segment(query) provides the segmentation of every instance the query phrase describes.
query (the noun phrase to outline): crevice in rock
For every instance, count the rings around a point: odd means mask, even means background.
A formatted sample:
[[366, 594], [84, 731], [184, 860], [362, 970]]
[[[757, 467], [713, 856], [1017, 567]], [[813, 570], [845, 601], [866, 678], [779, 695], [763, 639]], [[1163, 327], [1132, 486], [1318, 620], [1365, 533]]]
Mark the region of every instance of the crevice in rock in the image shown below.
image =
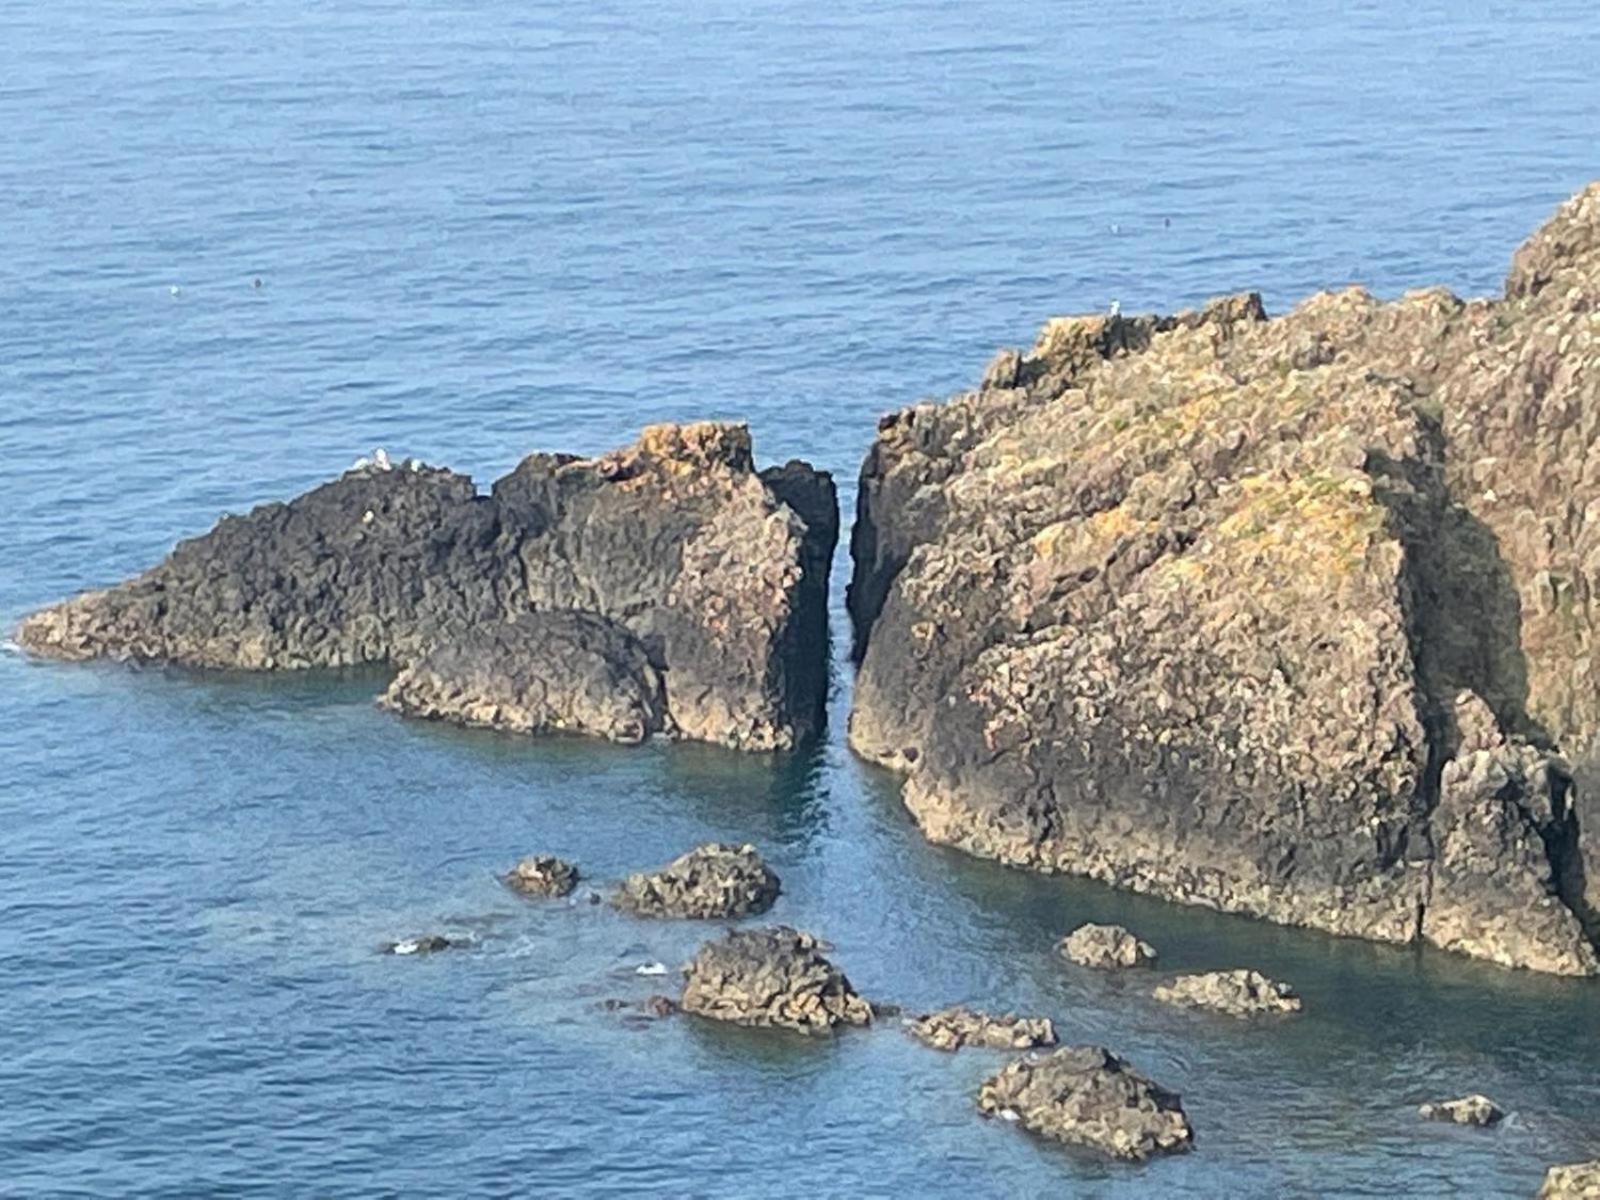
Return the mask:
[[[1376, 499], [1387, 509], [1391, 530], [1406, 552], [1401, 601], [1421, 705], [1420, 718], [1427, 741], [1425, 768], [1419, 785], [1412, 834], [1422, 845], [1411, 845], [1408, 857], [1427, 862], [1413, 936], [1421, 942], [1433, 889], [1437, 847], [1433, 818], [1440, 802], [1444, 767], [1460, 753], [1464, 737], [1456, 719], [1456, 695], [1469, 690], [1484, 700], [1503, 734], [1549, 752], [1554, 741], [1527, 709], [1528, 673], [1521, 638], [1521, 606], [1514, 580], [1493, 532], [1452, 496], [1445, 481], [1446, 441], [1439, 419], [1425, 403], [1415, 405], [1421, 453], [1401, 460], [1373, 450], [1364, 464]], [[1557, 898], [1576, 916], [1590, 942], [1600, 948], [1600, 923], [1586, 900], [1576, 812], [1570, 798], [1571, 778], [1549, 779], [1551, 815], [1547, 818], [1515, 800], [1517, 811], [1542, 840]]]

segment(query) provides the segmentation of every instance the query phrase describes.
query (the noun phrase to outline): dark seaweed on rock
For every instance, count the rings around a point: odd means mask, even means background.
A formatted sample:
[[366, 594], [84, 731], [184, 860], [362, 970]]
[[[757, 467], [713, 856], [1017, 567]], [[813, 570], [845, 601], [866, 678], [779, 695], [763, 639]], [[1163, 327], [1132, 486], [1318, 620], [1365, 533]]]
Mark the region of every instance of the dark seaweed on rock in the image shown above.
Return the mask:
[[[103, 657], [246, 669], [333, 667], [378, 663], [412, 669], [389, 699], [400, 710], [504, 728], [573, 728], [630, 741], [664, 728], [679, 736], [757, 750], [788, 749], [820, 727], [825, 696], [827, 571], [838, 529], [832, 478], [798, 462], [756, 473], [747, 429], [739, 424], [649, 426], [635, 445], [592, 459], [535, 453], [481, 496], [467, 476], [414, 463], [360, 467], [291, 501], [224, 518], [209, 533], [180, 543], [165, 561], [132, 580], [49, 607], [22, 622], [17, 640], [32, 652], [72, 659]], [[577, 648], [574, 662], [553, 662], [547, 655]]]
[[1581, 837], [1571, 772], [1555, 748], [1588, 755], [1600, 729], [1600, 385], [1600, 183], [1571, 199], [1517, 254], [1503, 299], [1464, 302], [1437, 288], [1382, 303], [1360, 289], [1317, 295], [1272, 320], [1254, 295], [1229, 297], [1172, 317], [1053, 319], [1029, 352], [999, 355], [978, 390], [887, 416], [862, 469], [849, 601], [860, 665], [849, 738], [862, 755], [905, 772], [904, 800], [929, 838], [1023, 867], [1080, 874], [1169, 899], [1394, 943], [1425, 942], [1508, 965], [1572, 975], [1596, 974], [1597, 832]]

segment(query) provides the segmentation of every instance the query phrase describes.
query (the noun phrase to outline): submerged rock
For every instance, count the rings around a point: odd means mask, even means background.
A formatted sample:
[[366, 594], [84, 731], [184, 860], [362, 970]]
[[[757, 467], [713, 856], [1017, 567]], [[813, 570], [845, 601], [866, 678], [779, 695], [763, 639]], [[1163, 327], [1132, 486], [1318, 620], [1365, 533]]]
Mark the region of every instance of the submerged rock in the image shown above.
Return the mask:
[[1178, 1006], [1200, 1008], [1238, 1017], [1296, 1012], [1302, 1008], [1301, 1000], [1288, 984], [1272, 980], [1254, 970], [1238, 969], [1178, 976], [1168, 983], [1156, 987], [1152, 994], [1157, 1000]]
[[1382, 302], [1357, 288], [1314, 296], [1272, 320], [1254, 295], [1228, 297], [1171, 317], [1092, 316], [1050, 320], [1029, 352], [995, 361], [979, 390], [884, 417], [861, 474], [849, 601], [860, 668], [849, 729], [855, 750], [905, 774], [904, 801], [928, 838], [1025, 868], [1078, 874], [1177, 901], [1394, 943], [1426, 942], [1512, 966], [1576, 975], [1596, 974], [1600, 856], [1578, 827], [1571, 777], [1555, 747], [1584, 758], [1600, 736], [1600, 476], [1587, 466], [1600, 452], [1600, 182], [1569, 202], [1518, 252], [1504, 298], [1464, 302], [1437, 288]]
[[59, 603], [23, 620], [16, 640], [33, 653], [71, 659], [102, 657], [257, 670], [387, 664], [404, 672], [388, 700], [397, 709], [511, 729], [567, 728], [630, 741], [664, 728], [678, 736], [755, 750], [789, 749], [820, 727], [825, 696], [827, 573], [838, 525], [832, 478], [798, 461], [757, 474], [744, 425], [708, 423], [648, 426], [634, 445], [592, 459], [532, 454], [482, 496], [467, 476], [413, 462], [407, 469], [356, 469], [295, 499], [224, 518], [207, 534], [181, 542], [163, 562], [133, 579]]
[[1056, 1045], [1057, 1035], [1049, 1018], [1029, 1018], [1008, 1014], [997, 1016], [975, 1011], [964, 1006], [953, 1006], [909, 1020], [906, 1027], [913, 1037], [938, 1050], [954, 1051], [966, 1045], [1005, 1050], [1029, 1049]]
[[785, 926], [751, 930], [732, 930], [720, 939], [704, 944], [685, 970], [686, 980], [680, 1004], [685, 1012], [742, 1025], [781, 1027], [808, 1033], [824, 1033], [840, 1025], [867, 1025], [872, 1019], [872, 1007], [853, 990], [846, 976], [818, 952], [816, 938]]
[[1451, 1122], [1468, 1126], [1489, 1127], [1498, 1124], [1504, 1117], [1504, 1111], [1489, 1098], [1480, 1094], [1473, 1094], [1459, 1099], [1421, 1104], [1418, 1109], [1420, 1117], [1430, 1120]]
[[710, 843], [690, 850], [657, 871], [631, 874], [619, 885], [611, 899], [618, 908], [641, 916], [710, 919], [723, 919], [761, 913], [770, 908], [780, 892], [780, 878], [768, 868], [754, 846]]
[[579, 879], [578, 869], [573, 864], [557, 857], [548, 855], [534, 855], [523, 858], [503, 879], [508, 887], [525, 895], [546, 898], [557, 898], [569, 895], [575, 888]]
[[466, 944], [440, 935], [430, 934], [406, 938], [380, 945], [380, 953], [402, 956], [429, 954]]
[[1535, 1200], [1600, 1200], [1600, 1159], [1585, 1162], [1549, 1167]]
[[1153, 965], [1158, 957], [1155, 949], [1120, 925], [1085, 923], [1058, 942], [1058, 952], [1067, 959], [1080, 965], [1100, 969], [1143, 967]]
[[633, 744], [669, 730], [663, 681], [642, 643], [618, 623], [592, 613], [560, 611], [528, 614], [475, 628], [457, 640], [439, 646], [400, 672], [380, 699], [382, 705], [404, 715], [520, 733], [573, 733]]
[[1157, 1154], [1185, 1151], [1192, 1147], [1194, 1136], [1178, 1095], [1155, 1084], [1108, 1050], [1097, 1046], [1064, 1047], [1042, 1057], [1032, 1056], [1013, 1062], [983, 1083], [977, 1096], [981, 1112], [1013, 1119], [1034, 1133], [1066, 1143], [1090, 1148], [1120, 1159], [1145, 1160]]

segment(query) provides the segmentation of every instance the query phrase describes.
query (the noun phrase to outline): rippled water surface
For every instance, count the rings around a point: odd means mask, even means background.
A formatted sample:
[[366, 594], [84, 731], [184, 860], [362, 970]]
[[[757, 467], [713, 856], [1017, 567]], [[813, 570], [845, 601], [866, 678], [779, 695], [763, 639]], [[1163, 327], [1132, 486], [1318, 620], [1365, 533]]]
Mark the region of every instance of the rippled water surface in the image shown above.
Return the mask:
[[[1220, 291], [1259, 287], [1275, 308], [1320, 285], [1497, 287], [1514, 244], [1600, 166], [1600, 12], [1592, 4], [1366, 3], [1136, 5], [763, 2], [439, 4], [0, 0], [0, 619], [143, 567], [221, 513], [304, 490], [377, 444], [493, 477], [535, 447], [599, 451], [653, 419], [748, 417], [763, 461], [803, 454], [850, 482], [879, 412], [973, 380], [989, 352], [1059, 311], [1177, 306]], [[923, 844], [899, 808], [894, 781], [853, 761], [841, 744], [849, 672], [838, 670], [832, 736], [811, 754], [778, 763], [693, 748], [537, 744], [403, 724], [372, 707], [378, 677], [265, 680], [38, 664], [4, 653], [0, 671], [0, 1193], [19, 1196], [340, 1195], [1529, 1195], [1547, 1162], [1600, 1155], [1600, 990], [1266, 926], [1004, 870]], [[714, 837], [758, 842], [785, 881], [774, 916], [822, 932], [862, 991], [915, 1005], [968, 1000], [1051, 1014], [1070, 1038], [1103, 1041], [1185, 1095], [1199, 1149], [1144, 1168], [1108, 1167], [976, 1118], [971, 1095], [997, 1055], [937, 1056], [887, 1028], [819, 1043], [675, 1021], [633, 1026], [596, 1001], [649, 992], [634, 963], [683, 960], [706, 930], [518, 901], [492, 875], [530, 849], [570, 854], [600, 880]], [[1306, 1013], [1255, 1028], [1155, 1007], [1137, 982], [1075, 972], [1052, 959], [1052, 940], [1085, 918], [1125, 920], [1159, 945], [1167, 968], [1253, 965], [1300, 986]], [[1515, 1112], [1495, 1133], [1420, 1125], [1410, 1105], [1477, 1088]], [[477, 934], [477, 948], [424, 960], [377, 956], [381, 939], [429, 929]]]

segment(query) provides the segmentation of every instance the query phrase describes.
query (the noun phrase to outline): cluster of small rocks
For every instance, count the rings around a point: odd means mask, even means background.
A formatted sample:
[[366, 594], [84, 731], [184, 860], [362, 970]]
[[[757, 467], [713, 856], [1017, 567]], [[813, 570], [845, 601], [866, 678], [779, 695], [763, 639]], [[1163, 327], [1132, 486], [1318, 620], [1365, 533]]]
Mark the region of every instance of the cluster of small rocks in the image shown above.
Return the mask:
[[994, 1016], [957, 1005], [919, 1016], [907, 1022], [906, 1027], [913, 1037], [927, 1045], [943, 1051], [954, 1051], [966, 1045], [1005, 1050], [1030, 1049], [1055, 1045], [1058, 1039], [1051, 1019], [1042, 1017], [1030, 1018], [1009, 1014]]
[[642, 916], [700, 919], [723, 919], [763, 913], [770, 908], [780, 892], [780, 882], [753, 846], [709, 842], [682, 855], [657, 871], [631, 874], [618, 886], [611, 900], [617, 908]]
[[1156, 987], [1152, 994], [1157, 1000], [1177, 1006], [1199, 1008], [1238, 1017], [1297, 1012], [1302, 1006], [1300, 998], [1288, 984], [1272, 980], [1254, 970], [1236, 969], [1178, 976], [1170, 982]]

